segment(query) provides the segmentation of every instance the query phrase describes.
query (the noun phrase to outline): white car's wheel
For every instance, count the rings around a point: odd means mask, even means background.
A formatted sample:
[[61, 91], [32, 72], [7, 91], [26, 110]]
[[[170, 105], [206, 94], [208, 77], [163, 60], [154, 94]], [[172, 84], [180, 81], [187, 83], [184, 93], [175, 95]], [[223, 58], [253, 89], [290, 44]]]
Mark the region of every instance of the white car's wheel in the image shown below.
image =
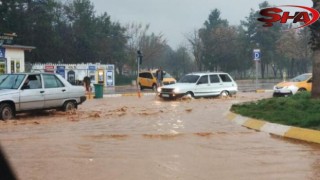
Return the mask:
[[186, 96], [191, 97], [189, 98], [194, 98], [194, 94], [191, 92], [187, 92]]
[[71, 111], [77, 108], [76, 102], [74, 101], [68, 101], [64, 103], [63, 110], [66, 112]]
[[229, 92], [224, 90], [224, 92], [223, 90], [220, 94], [220, 97], [223, 98], [230, 96], [230, 93]]
[[14, 111], [11, 105], [10, 107], [10, 104], [4, 103], [0, 105], [0, 116], [1, 116], [0, 118], [3, 120], [8, 120], [13, 118], [14, 116]]
[[138, 86], [140, 89], [141, 90], [145, 89], [143, 88], [145, 87], [141, 86], [140, 82]]

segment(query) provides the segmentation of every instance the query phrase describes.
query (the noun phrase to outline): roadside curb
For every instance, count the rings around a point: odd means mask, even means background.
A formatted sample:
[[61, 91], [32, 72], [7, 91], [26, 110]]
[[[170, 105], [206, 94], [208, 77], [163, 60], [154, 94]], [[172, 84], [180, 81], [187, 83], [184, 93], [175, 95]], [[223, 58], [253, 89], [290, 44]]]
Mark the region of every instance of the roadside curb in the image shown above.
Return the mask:
[[245, 127], [256, 130], [288, 138], [296, 139], [315, 143], [320, 143], [320, 131], [302, 128], [295, 127], [284, 125], [272, 123], [256, 119], [246, 117], [230, 112], [226, 115], [228, 120], [234, 121], [238, 124]]
[[[131, 93], [117, 94], [104, 94], [103, 97], [124, 97], [137, 96], [138, 98], [138, 94], [137, 92], [135, 93]], [[157, 94], [153, 93], [140, 93], [140, 96], [149, 96], [154, 95], [154, 96]]]
[[262, 93], [269, 92], [273, 92], [273, 90], [271, 89], [258, 89], [257, 88], [256, 93]]

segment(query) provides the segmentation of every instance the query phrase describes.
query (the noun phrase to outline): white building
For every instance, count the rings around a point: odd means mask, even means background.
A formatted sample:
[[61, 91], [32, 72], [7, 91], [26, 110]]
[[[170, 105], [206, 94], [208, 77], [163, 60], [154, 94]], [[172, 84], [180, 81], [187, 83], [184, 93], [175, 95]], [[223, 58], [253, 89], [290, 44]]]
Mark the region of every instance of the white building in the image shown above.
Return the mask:
[[25, 51], [30, 51], [36, 48], [32, 46], [14, 45], [10, 45], [2, 44], [4, 45], [0, 45], [0, 74], [7, 73], [13, 73], [24, 72], [25, 70]]

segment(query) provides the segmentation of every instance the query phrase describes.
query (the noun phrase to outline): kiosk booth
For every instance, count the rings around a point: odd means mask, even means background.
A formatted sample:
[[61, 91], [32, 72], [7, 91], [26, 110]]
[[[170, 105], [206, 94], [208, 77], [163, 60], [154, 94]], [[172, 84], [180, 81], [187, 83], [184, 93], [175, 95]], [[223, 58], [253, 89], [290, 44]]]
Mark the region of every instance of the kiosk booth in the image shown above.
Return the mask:
[[0, 74], [7, 73], [15, 73], [24, 72], [25, 70], [25, 51], [30, 51], [34, 49], [36, 48], [32, 46], [16, 45], [14, 43], [14, 39], [17, 35], [15, 33], [9, 34], [11, 33], [0, 33]]

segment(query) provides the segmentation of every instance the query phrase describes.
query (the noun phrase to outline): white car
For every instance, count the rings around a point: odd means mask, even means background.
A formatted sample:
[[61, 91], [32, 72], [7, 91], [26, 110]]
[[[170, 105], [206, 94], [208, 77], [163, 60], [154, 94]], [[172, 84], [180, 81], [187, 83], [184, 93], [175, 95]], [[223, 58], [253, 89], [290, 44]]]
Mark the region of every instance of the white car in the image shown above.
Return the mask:
[[75, 108], [86, 100], [85, 92], [85, 88], [82, 86], [73, 86], [66, 80], [59, 75], [55, 74], [47, 73], [19, 73], [15, 74], [0, 74], [0, 119], [5, 120], [10, 119], [14, 117], [16, 113], [33, 110], [55, 109], [67, 111]]
[[203, 73], [191, 73], [184, 76], [175, 84], [164, 86], [158, 88], [159, 96], [163, 98], [174, 98], [181, 97], [185, 95], [189, 95], [193, 97], [197, 97], [220, 96], [230, 96], [236, 94], [238, 90], [237, 84], [232, 78], [229, 74], [221, 72], [207, 72]]

